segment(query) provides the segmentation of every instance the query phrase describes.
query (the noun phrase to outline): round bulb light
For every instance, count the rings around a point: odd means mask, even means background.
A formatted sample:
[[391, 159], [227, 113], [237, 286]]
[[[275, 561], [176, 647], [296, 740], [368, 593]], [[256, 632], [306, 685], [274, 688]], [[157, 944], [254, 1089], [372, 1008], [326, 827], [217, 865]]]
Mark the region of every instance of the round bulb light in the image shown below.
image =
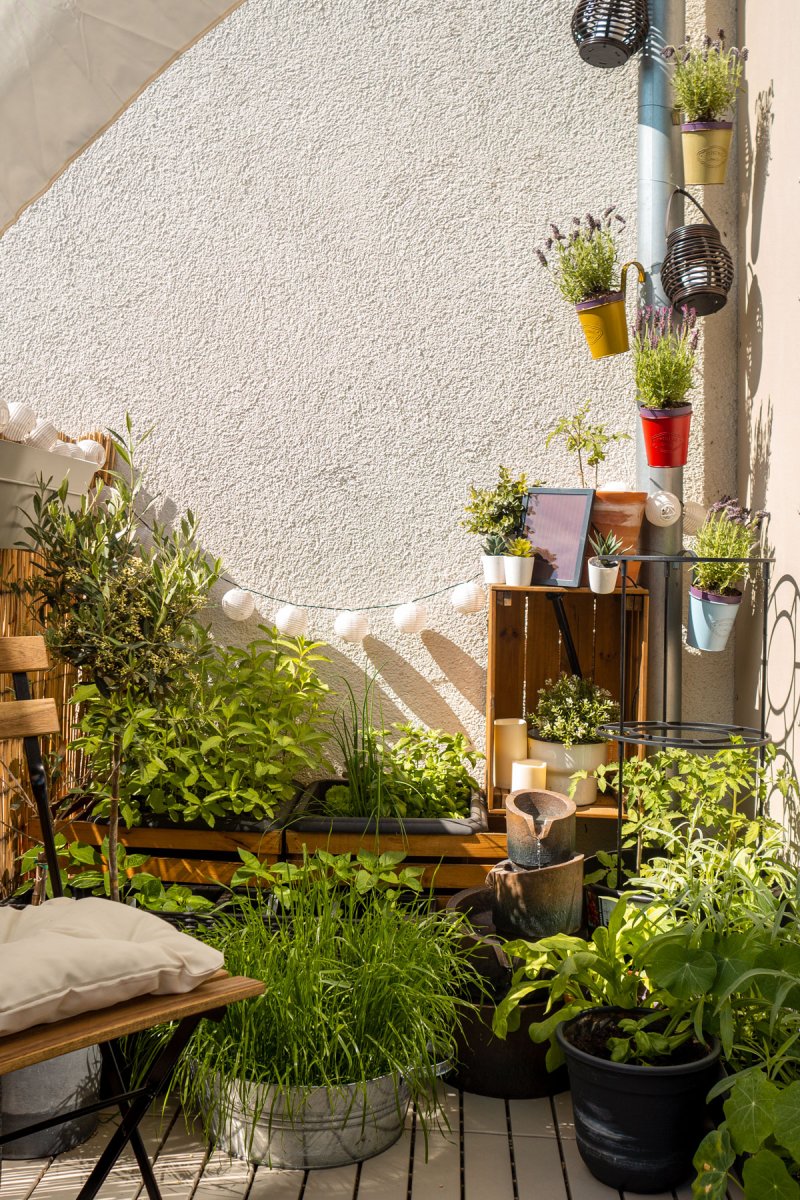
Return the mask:
[[88, 438], [80, 440], [77, 444], [77, 448], [81, 453], [81, 457], [99, 467], [104, 466], [106, 459], [106, 452], [103, 446], [97, 441], [93, 439]]
[[274, 622], [280, 633], [288, 637], [300, 637], [307, 635], [309, 624], [308, 613], [304, 608], [288, 604], [281, 607], [275, 615]]
[[453, 591], [451, 597], [451, 603], [458, 612], [465, 615], [482, 611], [485, 605], [485, 592], [482, 586], [475, 581], [470, 581], [459, 585]]
[[362, 642], [369, 632], [369, 621], [365, 613], [356, 611], [343, 611], [337, 615], [334, 624], [334, 632], [336, 636], [349, 643], [354, 644]]
[[648, 495], [645, 507], [645, 514], [648, 521], [652, 524], [659, 527], [669, 527], [673, 525], [681, 518], [681, 503], [677, 496], [669, 492], [661, 490]]
[[233, 588], [226, 592], [222, 599], [222, 608], [225, 614], [229, 619], [239, 622], [247, 620], [253, 613], [256, 604], [249, 592], [239, 588]]
[[419, 634], [428, 625], [428, 609], [424, 603], [418, 601], [404, 604], [396, 608], [393, 614], [393, 622], [400, 633], [411, 635]]
[[690, 536], [696, 534], [705, 522], [708, 515], [707, 507], [695, 501], [688, 501], [684, 506], [684, 532]]

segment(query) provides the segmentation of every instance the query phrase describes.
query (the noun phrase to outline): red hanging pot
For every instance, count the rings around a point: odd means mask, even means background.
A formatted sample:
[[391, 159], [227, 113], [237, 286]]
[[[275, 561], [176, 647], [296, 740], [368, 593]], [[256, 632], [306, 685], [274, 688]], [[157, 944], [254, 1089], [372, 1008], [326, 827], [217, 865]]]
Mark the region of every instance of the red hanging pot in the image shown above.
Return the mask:
[[650, 467], [682, 467], [687, 463], [692, 410], [692, 405], [688, 404], [672, 408], [656, 409], [640, 404], [639, 408], [642, 424], [647, 462]]

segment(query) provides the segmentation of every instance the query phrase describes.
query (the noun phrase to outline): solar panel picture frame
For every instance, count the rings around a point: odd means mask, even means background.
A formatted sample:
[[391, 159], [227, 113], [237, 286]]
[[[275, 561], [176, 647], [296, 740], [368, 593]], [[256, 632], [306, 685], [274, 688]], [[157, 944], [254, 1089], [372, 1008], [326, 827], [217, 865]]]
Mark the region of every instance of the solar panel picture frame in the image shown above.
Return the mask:
[[529, 490], [526, 497], [521, 534], [530, 541], [535, 551], [533, 585], [576, 588], [580, 585], [595, 489], [578, 488], [566, 489], [535, 487]]

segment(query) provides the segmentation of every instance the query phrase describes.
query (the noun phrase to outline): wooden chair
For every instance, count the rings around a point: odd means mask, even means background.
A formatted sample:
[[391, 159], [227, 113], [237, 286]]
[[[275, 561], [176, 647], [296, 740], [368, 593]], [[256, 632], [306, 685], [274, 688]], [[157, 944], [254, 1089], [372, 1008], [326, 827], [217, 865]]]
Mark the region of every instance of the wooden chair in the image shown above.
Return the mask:
[[[0, 1128], [0, 1159], [4, 1143], [113, 1106], [120, 1110], [121, 1121], [78, 1194], [77, 1200], [94, 1200], [126, 1145], [130, 1143], [150, 1200], [162, 1200], [139, 1130], [141, 1121], [162, 1086], [170, 1079], [179, 1058], [201, 1018], [220, 1019], [228, 1005], [259, 995], [264, 989], [263, 983], [221, 971], [189, 993], [160, 996], [147, 995], [108, 1007], [0, 1037], [0, 1084], [2, 1075], [99, 1043], [114, 1094], [3, 1136]], [[54, 897], [63, 894], [39, 736], [59, 731], [58, 713], [54, 699], [32, 699], [28, 671], [48, 669], [47, 652], [42, 637], [0, 638], [0, 674], [11, 674], [15, 700], [0, 704], [0, 741], [22, 738], [33, 796], [38, 810], [47, 867]], [[145, 1030], [167, 1022], [177, 1022], [174, 1032], [148, 1071], [143, 1083], [134, 1090], [125, 1082], [115, 1042], [120, 1037]]]

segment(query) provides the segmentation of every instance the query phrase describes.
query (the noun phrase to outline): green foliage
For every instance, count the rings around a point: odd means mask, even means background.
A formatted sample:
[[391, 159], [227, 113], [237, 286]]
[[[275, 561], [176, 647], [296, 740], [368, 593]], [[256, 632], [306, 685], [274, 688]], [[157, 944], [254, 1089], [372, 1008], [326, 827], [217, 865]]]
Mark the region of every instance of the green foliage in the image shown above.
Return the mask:
[[734, 107], [748, 51], [725, 47], [723, 30], [714, 42], [707, 34], [700, 45], [692, 45], [688, 36], [685, 46], [664, 48], [664, 57], [675, 63], [673, 84], [676, 104], [687, 122], [720, 120]]
[[368, 680], [361, 704], [347, 684], [348, 706], [336, 715], [334, 722], [334, 738], [345, 776], [343, 782], [328, 789], [322, 802], [323, 811], [330, 816], [385, 817], [464, 817], [470, 815], [472, 794], [480, 788], [472, 773], [482, 756], [472, 748], [464, 734], [451, 734], [410, 724], [393, 726], [391, 730], [377, 729], [373, 723], [372, 681]]
[[612, 531], [604, 535], [595, 528], [589, 539], [589, 543], [595, 554], [601, 561], [602, 566], [616, 566], [615, 560], [617, 556], [626, 552], [622, 539]]
[[301, 1107], [308, 1088], [355, 1083], [363, 1086], [377, 1076], [403, 1077], [419, 1107], [424, 1124], [435, 1095], [438, 1065], [454, 1055], [454, 1035], [468, 1004], [460, 998], [480, 984], [458, 921], [435, 909], [432, 896], [409, 913], [381, 889], [364, 889], [359, 881], [363, 865], [356, 860], [338, 872], [317, 857], [278, 880], [282, 889], [280, 911], [266, 913], [260, 894], [240, 906], [237, 919], [220, 923], [204, 937], [224, 953], [227, 970], [264, 981], [267, 987], [261, 997], [228, 1007], [219, 1021], [202, 1021], [178, 1067], [177, 1086], [185, 1106], [209, 1120], [208, 1097], [220, 1072], [254, 1120], [261, 1114], [250, 1087], [275, 1086], [281, 1096]]
[[561, 417], [547, 436], [545, 444], [548, 449], [556, 438], [563, 438], [567, 452], [577, 454], [580, 483], [581, 487], [587, 487], [585, 467], [594, 468], [594, 486], [597, 487], [599, 466], [606, 460], [608, 447], [615, 442], [630, 439], [630, 435], [623, 432], [609, 433], [603, 423], [593, 424], [588, 419], [590, 401], [588, 398], [572, 417]]
[[695, 311], [684, 308], [679, 318], [671, 308], [655, 308], [649, 306], [639, 311], [633, 329], [632, 347], [635, 383], [639, 402], [649, 408], [664, 409], [678, 407], [687, 403], [686, 394], [694, 387], [694, 373], [699, 335]]
[[285, 862], [267, 865], [251, 852], [238, 848], [242, 863], [231, 880], [231, 887], [267, 886], [282, 906], [291, 910], [296, 880], [303, 874], [308, 881], [317, 876], [339, 882], [346, 887], [354, 887], [362, 900], [379, 894], [392, 904], [397, 902], [405, 892], [422, 893], [423, 866], [402, 866], [405, 856], [404, 852], [388, 852], [378, 853], [362, 850], [353, 855], [347, 853], [336, 855], [320, 850], [301, 865]]
[[509, 556], [527, 558], [533, 557], [534, 553], [533, 547], [528, 539], [524, 537], [510, 539], [506, 547], [505, 553]]
[[[197, 677], [174, 689], [174, 694], [159, 708], [128, 703], [123, 735], [126, 756], [121, 778], [121, 813], [128, 826], [138, 823], [144, 811], [178, 822], [201, 819], [211, 826], [225, 817], [272, 818], [279, 806], [295, 795], [297, 777], [324, 766], [326, 702], [328, 689], [317, 673], [317, 665], [324, 660], [317, 643], [281, 636], [273, 626], [260, 626], [261, 636], [244, 648], [210, 647]], [[95, 771], [88, 790], [97, 799], [96, 813], [108, 811], [107, 764], [109, 749], [103, 735], [103, 722], [95, 717], [93, 693], [81, 692], [82, 708], [81, 735], [74, 744], [87, 755]]]
[[528, 486], [525, 472], [515, 480], [509, 469], [500, 465], [497, 485], [493, 488], [480, 488], [470, 487], [468, 501], [464, 509], [466, 518], [461, 525], [470, 533], [484, 536], [495, 535], [506, 539], [521, 527]]
[[485, 540], [482, 546], [483, 553], [488, 556], [493, 557], [504, 555], [506, 552], [507, 538], [498, 534], [490, 534]]
[[[749, 510], [740, 508], [735, 502], [726, 497], [715, 506], [694, 538], [693, 545], [694, 553], [700, 558], [723, 559], [747, 559], [752, 555], [758, 544], [759, 530], [762, 514], [751, 515]], [[693, 568], [693, 583], [698, 588], [718, 595], [735, 595], [740, 592], [742, 584], [753, 573], [747, 564], [719, 562], [697, 563]]]
[[599, 725], [617, 720], [619, 709], [609, 692], [590, 680], [562, 673], [556, 681], [547, 680], [544, 687], [538, 691], [539, 700], [535, 711], [527, 717], [533, 735], [543, 740], [561, 743], [567, 747], [578, 744], [601, 743], [607, 739], [596, 731]]
[[555, 224], [550, 225], [551, 236], [546, 237], [543, 248], [537, 248], [535, 252], [540, 263], [551, 270], [556, 284], [565, 300], [574, 304], [588, 299], [605, 296], [617, 290], [616, 266], [618, 255], [615, 237], [615, 223], [624, 227], [625, 219], [615, 212], [616, 206], [610, 206], [599, 219], [588, 213], [583, 220], [573, 217], [569, 234], [563, 234]]

